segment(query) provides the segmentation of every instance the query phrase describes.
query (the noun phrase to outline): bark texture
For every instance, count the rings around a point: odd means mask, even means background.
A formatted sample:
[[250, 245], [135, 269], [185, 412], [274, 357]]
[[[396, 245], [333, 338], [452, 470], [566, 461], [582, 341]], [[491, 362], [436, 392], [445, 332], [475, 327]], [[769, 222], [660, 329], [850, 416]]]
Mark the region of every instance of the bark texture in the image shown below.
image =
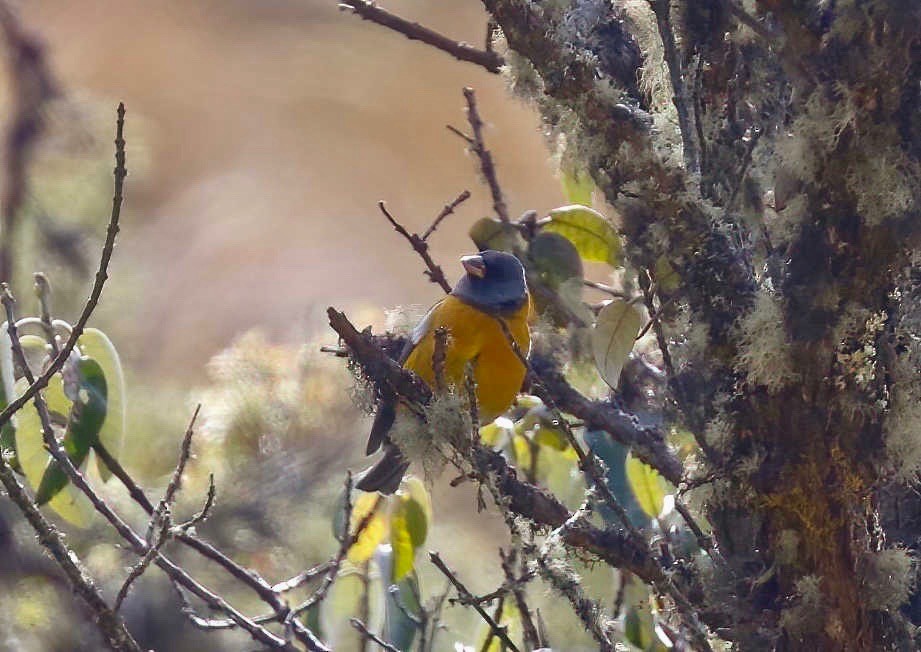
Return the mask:
[[566, 156], [589, 172], [613, 208], [631, 266], [652, 280], [671, 268], [681, 281], [656, 285], [665, 310], [663, 339], [670, 364], [671, 421], [694, 432], [702, 450], [684, 477], [708, 479], [688, 495], [707, 514], [726, 564], [688, 569], [694, 605], [711, 631], [750, 650], [834, 649], [839, 650], [917, 649], [915, 627], [921, 624], [921, 600], [915, 594], [913, 557], [921, 539], [921, 503], [910, 487], [921, 469], [921, 272], [917, 253], [921, 204], [921, 5], [912, 0], [676, 0], [670, 2], [482, 0], [505, 36], [507, 71], [513, 89], [537, 103], [552, 135], [566, 134]]

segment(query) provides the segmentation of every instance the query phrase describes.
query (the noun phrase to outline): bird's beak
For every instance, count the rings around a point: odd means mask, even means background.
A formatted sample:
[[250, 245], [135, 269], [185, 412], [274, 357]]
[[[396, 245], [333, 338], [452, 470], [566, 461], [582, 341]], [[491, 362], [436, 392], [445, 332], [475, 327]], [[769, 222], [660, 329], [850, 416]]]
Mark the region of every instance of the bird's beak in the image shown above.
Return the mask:
[[486, 273], [486, 266], [482, 256], [480, 255], [469, 255], [461, 258], [461, 262], [467, 273], [478, 278], [483, 278]]

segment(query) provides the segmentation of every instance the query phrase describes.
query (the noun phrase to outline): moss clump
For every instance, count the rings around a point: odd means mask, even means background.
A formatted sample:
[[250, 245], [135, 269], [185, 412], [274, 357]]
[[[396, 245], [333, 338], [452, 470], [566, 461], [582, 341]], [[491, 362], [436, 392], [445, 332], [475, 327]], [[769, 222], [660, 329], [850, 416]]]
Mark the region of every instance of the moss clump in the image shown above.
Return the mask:
[[821, 587], [821, 578], [815, 575], [807, 575], [796, 581], [796, 592], [791, 605], [781, 611], [780, 624], [793, 638], [797, 639], [821, 631], [826, 624], [823, 606], [823, 597]]
[[793, 361], [790, 355], [791, 346], [786, 334], [781, 306], [779, 300], [769, 292], [761, 291], [757, 296], [753, 310], [741, 320], [739, 327], [739, 337], [740, 343], [736, 369], [746, 375], [750, 384], [765, 387], [769, 393], [775, 393], [799, 380], [799, 375], [794, 368]]
[[887, 549], [873, 553], [869, 553], [864, 557], [860, 566], [861, 584], [865, 601], [875, 609], [891, 611], [897, 609], [907, 601], [916, 583], [917, 573], [916, 563], [907, 550], [901, 549]]

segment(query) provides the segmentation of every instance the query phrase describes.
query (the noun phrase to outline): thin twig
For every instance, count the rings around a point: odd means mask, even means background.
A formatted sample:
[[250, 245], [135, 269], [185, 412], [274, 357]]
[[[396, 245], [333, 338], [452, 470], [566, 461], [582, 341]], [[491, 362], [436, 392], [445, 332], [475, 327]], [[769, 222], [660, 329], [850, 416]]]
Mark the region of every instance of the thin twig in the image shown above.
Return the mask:
[[115, 142], [116, 146], [114, 176], [115, 181], [112, 208], [104, 244], [93, 287], [82, 312], [65, 344], [43, 373], [16, 399], [10, 402], [0, 413], [0, 428], [4, 425], [16, 412], [39, 392], [61, 368], [70, 355], [97, 305], [108, 276], [108, 266], [112, 256], [116, 237], [119, 231], [119, 220], [123, 196], [124, 179], [127, 175], [125, 163], [125, 142], [123, 137], [125, 109], [124, 104], [119, 103]]
[[455, 129], [451, 129], [466, 139], [479, 160], [481, 171], [491, 192], [494, 210], [497, 216], [502, 222], [509, 223], [510, 218], [500, 185], [498, 181], [495, 166], [490, 151], [486, 148], [482, 131], [484, 124], [478, 112], [474, 88], [464, 87], [463, 92], [467, 105], [467, 117], [473, 133], [472, 139], [463, 135]]
[[[268, 583], [254, 570], [242, 567], [217, 548], [187, 531], [186, 523], [179, 526], [174, 534], [175, 539], [195, 550], [204, 557], [220, 565], [233, 577], [250, 588], [264, 601], [278, 613], [287, 613], [284, 603]], [[149, 514], [153, 513], [155, 508], [144, 492], [136, 483], [116, 459], [112, 457], [104, 447], [97, 446], [94, 450], [112, 472], [127, 489], [131, 498]], [[213, 476], [204, 510], [191, 519], [195, 522], [202, 520], [214, 499]]]
[[178, 525], [176, 529], [180, 532], [186, 532], [207, 519], [214, 504], [216, 496], [216, 490], [213, 473], [209, 473], [209, 487], [206, 496], [205, 502], [201, 510], [197, 513], [189, 520]]
[[332, 563], [333, 562], [328, 560], [303, 571], [297, 575], [287, 580], [277, 583], [272, 586], [272, 590], [278, 593], [286, 592], [294, 589], [328, 572]]
[[600, 291], [614, 297], [629, 301], [634, 298], [628, 294], [616, 289], [616, 288], [610, 286], [585, 279], [583, 279], [583, 285]]
[[676, 42], [671, 23], [670, 8], [670, 0], [648, 0], [656, 16], [658, 29], [663, 45], [664, 54], [668, 69], [673, 90], [673, 102], [676, 109], [683, 146], [685, 163], [686, 168], [693, 173], [698, 173], [700, 169], [699, 164], [700, 159], [694, 138], [688, 108], [688, 98], [683, 79], [684, 75]]
[[495, 634], [503, 643], [507, 648], [513, 652], [520, 652], [519, 648], [512, 642], [507, 633], [507, 628], [503, 626], [498, 625], [494, 619], [485, 611], [479, 603], [474, 600], [473, 595], [449, 568], [445, 564], [437, 552], [430, 552], [429, 557], [433, 564], [440, 570], [456, 589], [461, 600], [465, 604], [469, 604], [481, 617]]
[[[172, 521], [171, 516], [171, 507], [188, 459], [191, 453], [191, 441], [195, 423], [201, 407], [200, 403], [195, 410], [182, 442], [180, 456], [171, 479], [157, 508], [150, 517], [146, 540], [150, 547], [139, 563], [134, 566], [123, 584], [117, 596], [114, 609], [118, 611], [133, 583], [142, 576], [151, 563], [157, 556], [160, 550], [170, 537]], [[159, 525], [159, 532], [155, 540], [154, 531]]]
[[502, 56], [491, 50], [479, 50], [466, 43], [455, 41], [431, 29], [414, 22], [409, 21], [387, 11], [367, 0], [339, 0], [339, 7], [352, 11], [363, 19], [376, 23], [404, 35], [411, 40], [417, 40], [449, 54], [458, 60], [476, 64], [495, 74], [499, 72], [504, 60]]
[[474, 139], [460, 130], [450, 124], [445, 126], [446, 128], [461, 139], [466, 141], [469, 145], [473, 146], [475, 143]]
[[169, 532], [171, 523], [168, 514], [163, 516], [160, 530], [156, 539], [143, 557], [131, 570], [118, 593], [113, 608], [116, 611], [120, 610], [122, 604], [134, 582], [139, 579], [157, 556], [162, 547], [169, 538]]
[[201, 403], [196, 406], [182, 441], [179, 460], [175, 468], [162, 500], [167, 506], [171, 505], [179, 488], [185, 467], [191, 455], [191, 443], [194, 431], [195, 424], [201, 409]]
[[[503, 615], [505, 604], [505, 596], [504, 594], [499, 597], [493, 615], [494, 622], [500, 623]], [[491, 629], [488, 633], [481, 646], [479, 652], [488, 652], [495, 636], [495, 630]]]
[[614, 652], [615, 646], [611, 639], [611, 632], [602, 626], [610, 620], [603, 617], [604, 611], [596, 601], [587, 597], [578, 582], [573, 580], [570, 574], [560, 572], [557, 568], [557, 564], [552, 563], [544, 553], [534, 554], [541, 577], [548, 583], [561, 595], [569, 601], [575, 613], [598, 643], [600, 652]]
[[378, 495], [375, 503], [358, 524], [354, 532], [350, 534], [350, 526], [353, 507], [351, 499], [352, 480], [351, 473], [348, 471], [346, 481], [346, 497], [343, 511], [344, 521], [343, 530], [338, 537], [340, 541], [340, 546], [327, 571], [319, 588], [304, 602], [291, 610], [285, 620], [286, 627], [291, 619], [295, 618], [300, 614], [325, 600], [329, 590], [337, 578], [344, 560], [349, 550], [373, 518], [380, 504], [380, 496]]
[[533, 650], [544, 647], [532, 617], [531, 611], [526, 600], [523, 584], [530, 579], [526, 573], [516, 578], [513, 567], [517, 558], [517, 549], [513, 548], [508, 554], [500, 548], [499, 552], [503, 571], [516, 603], [521, 620], [525, 646]]
[[38, 272], [33, 275], [35, 292], [39, 300], [40, 308], [40, 317], [42, 328], [45, 334], [46, 339], [51, 347], [53, 356], [56, 356], [60, 350], [52, 321], [51, 300], [51, 289], [50, 284], [45, 274]]
[[390, 213], [386, 207], [385, 202], [379, 200], [378, 207], [396, 231], [406, 239], [423, 260], [428, 268], [426, 274], [432, 282], [436, 283], [447, 293], [451, 293], [451, 287], [446, 278], [442, 269], [433, 260], [428, 252], [428, 244], [417, 234], [410, 234]]
[[442, 210], [432, 223], [420, 238], [425, 241], [432, 235], [439, 225], [447, 216], [451, 215], [460, 204], [470, 198], [471, 194], [469, 190], [464, 190], [451, 202], [445, 205]]
[[362, 621], [357, 618], [350, 618], [351, 625], [365, 637], [371, 640], [382, 648], [388, 652], [401, 652], [400, 650], [391, 644], [385, 641], [369, 630], [367, 626]]
[[677, 495], [674, 498], [674, 506], [696, 538], [699, 546], [708, 554], [714, 562], [722, 563], [723, 559], [719, 552], [715, 549], [712, 537], [704, 533], [686, 506]]
[[143, 652], [141, 648], [130, 633], [120, 615], [110, 608], [76, 553], [67, 546], [62, 535], [44, 516], [35, 505], [6, 462], [0, 456], [0, 481], [3, 485], [9, 498], [23, 514], [36, 533], [38, 542], [49, 552], [66, 576], [74, 591], [94, 614], [94, 620], [110, 649], [129, 652]]

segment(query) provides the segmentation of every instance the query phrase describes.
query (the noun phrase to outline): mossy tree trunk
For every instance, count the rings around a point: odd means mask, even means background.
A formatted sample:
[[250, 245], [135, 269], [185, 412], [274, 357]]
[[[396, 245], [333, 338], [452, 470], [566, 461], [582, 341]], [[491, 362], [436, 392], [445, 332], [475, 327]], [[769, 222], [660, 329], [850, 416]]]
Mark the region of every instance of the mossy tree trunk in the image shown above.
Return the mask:
[[514, 88], [537, 103], [553, 134], [566, 134], [566, 160], [587, 170], [616, 211], [631, 265], [655, 283], [657, 270], [674, 269], [681, 282], [655, 285], [665, 312], [661, 340], [667, 349], [674, 422], [695, 433], [702, 451], [688, 478], [709, 478], [695, 491], [713, 526], [727, 569], [698, 569], [696, 604], [709, 627], [744, 649], [913, 650], [913, 631], [921, 613], [911, 608], [914, 568], [911, 557], [921, 539], [917, 496], [906, 489], [921, 469], [921, 271], [918, 254], [921, 200], [921, 5], [914, 0], [719, 0], [531, 2], [527, 0], [483, 0], [507, 40], [509, 72]]

